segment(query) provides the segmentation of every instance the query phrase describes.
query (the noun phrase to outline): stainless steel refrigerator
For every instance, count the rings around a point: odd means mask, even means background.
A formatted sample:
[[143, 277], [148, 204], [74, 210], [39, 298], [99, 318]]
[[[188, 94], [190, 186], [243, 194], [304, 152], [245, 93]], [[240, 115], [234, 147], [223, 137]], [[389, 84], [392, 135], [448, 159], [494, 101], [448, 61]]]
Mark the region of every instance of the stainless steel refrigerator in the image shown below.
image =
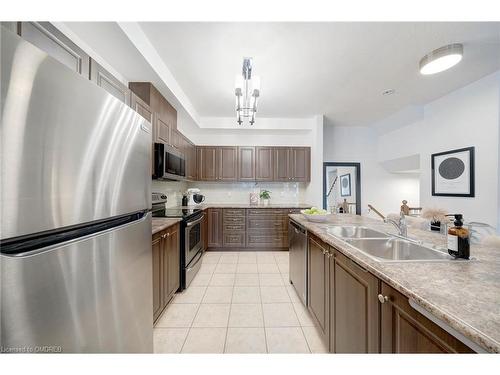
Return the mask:
[[1, 241], [0, 246], [1, 316], [0, 347], [3, 352], [152, 352], [152, 270], [150, 209], [151, 205], [151, 124], [126, 105], [97, 86], [6, 29], [1, 28]]

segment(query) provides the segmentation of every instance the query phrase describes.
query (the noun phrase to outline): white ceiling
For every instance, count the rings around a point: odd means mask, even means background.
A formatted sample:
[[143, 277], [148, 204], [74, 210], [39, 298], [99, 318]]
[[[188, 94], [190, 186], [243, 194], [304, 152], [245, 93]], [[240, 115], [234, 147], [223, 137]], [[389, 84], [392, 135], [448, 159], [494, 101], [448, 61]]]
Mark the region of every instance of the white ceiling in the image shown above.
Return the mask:
[[[261, 76], [261, 96], [258, 117], [306, 117], [318, 114], [325, 114], [329, 123], [337, 125], [366, 125], [385, 117], [407, 106], [424, 104], [495, 71], [500, 69], [500, 23], [262, 23], [140, 23], [141, 27], [200, 115], [221, 117], [234, 116], [234, 77], [241, 72], [242, 57], [247, 56], [254, 57], [254, 74]], [[448, 71], [432, 76], [421, 76], [418, 71], [418, 63], [421, 57], [436, 48], [453, 42], [464, 43], [464, 57], [461, 63]], [[389, 87], [397, 90], [394, 95], [382, 96], [381, 92]]]

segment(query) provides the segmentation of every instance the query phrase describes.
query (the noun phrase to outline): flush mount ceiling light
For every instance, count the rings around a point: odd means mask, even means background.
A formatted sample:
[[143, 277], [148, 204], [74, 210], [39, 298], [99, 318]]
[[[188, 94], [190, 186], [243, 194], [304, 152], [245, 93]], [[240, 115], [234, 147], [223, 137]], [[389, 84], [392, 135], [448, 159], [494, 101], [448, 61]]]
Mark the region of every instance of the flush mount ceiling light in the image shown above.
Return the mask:
[[438, 73], [448, 69], [459, 63], [461, 61], [463, 54], [463, 45], [456, 43], [441, 47], [424, 56], [420, 61], [420, 73], [424, 75], [428, 75]]
[[257, 99], [260, 94], [260, 78], [257, 76], [252, 76], [252, 58], [244, 58], [242, 70], [242, 75], [237, 75], [235, 81], [236, 111], [237, 123], [242, 126], [244, 118], [248, 119], [249, 124], [252, 125], [255, 123], [255, 119], [257, 108]]

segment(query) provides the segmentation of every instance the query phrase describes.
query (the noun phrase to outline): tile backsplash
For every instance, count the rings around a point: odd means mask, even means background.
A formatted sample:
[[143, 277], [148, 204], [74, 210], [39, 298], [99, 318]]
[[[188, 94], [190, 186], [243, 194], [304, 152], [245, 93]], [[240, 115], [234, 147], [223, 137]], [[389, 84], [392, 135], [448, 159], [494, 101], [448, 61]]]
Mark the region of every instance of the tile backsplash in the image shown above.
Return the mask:
[[274, 204], [293, 203], [305, 203], [305, 188], [304, 184], [296, 183], [281, 183], [277, 182], [273, 183], [255, 182], [214, 183], [208, 182], [186, 182], [164, 181], [152, 180], [152, 191], [166, 194], [168, 198], [167, 207], [172, 207], [181, 205], [182, 196], [188, 188], [199, 188], [205, 197], [205, 203], [249, 203], [250, 199], [250, 193], [260, 193], [261, 190], [269, 190], [271, 197], [270, 203]]
[[188, 187], [186, 182], [166, 181], [152, 180], [152, 192], [159, 192], [163, 193], [168, 196], [167, 203], [166, 207], [173, 207], [181, 205], [182, 195], [186, 191]]
[[205, 203], [249, 203], [250, 199], [250, 193], [258, 193], [262, 190], [269, 190], [271, 196], [270, 203], [274, 204], [291, 203], [304, 203], [304, 197], [305, 185], [297, 183], [282, 183], [246, 182], [224, 183], [196, 182], [190, 182], [188, 187], [194, 188], [195, 187], [200, 189], [202, 194], [206, 196]]

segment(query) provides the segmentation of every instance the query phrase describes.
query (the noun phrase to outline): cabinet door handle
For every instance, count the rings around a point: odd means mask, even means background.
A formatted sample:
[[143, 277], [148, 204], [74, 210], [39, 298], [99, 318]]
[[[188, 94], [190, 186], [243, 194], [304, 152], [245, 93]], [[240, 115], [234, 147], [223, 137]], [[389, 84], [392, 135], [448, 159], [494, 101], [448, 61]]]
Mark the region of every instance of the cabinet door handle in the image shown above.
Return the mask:
[[383, 294], [378, 294], [378, 299], [381, 304], [385, 304], [383, 303], [388, 302], [390, 301], [390, 298], [387, 296], [381, 295]]

